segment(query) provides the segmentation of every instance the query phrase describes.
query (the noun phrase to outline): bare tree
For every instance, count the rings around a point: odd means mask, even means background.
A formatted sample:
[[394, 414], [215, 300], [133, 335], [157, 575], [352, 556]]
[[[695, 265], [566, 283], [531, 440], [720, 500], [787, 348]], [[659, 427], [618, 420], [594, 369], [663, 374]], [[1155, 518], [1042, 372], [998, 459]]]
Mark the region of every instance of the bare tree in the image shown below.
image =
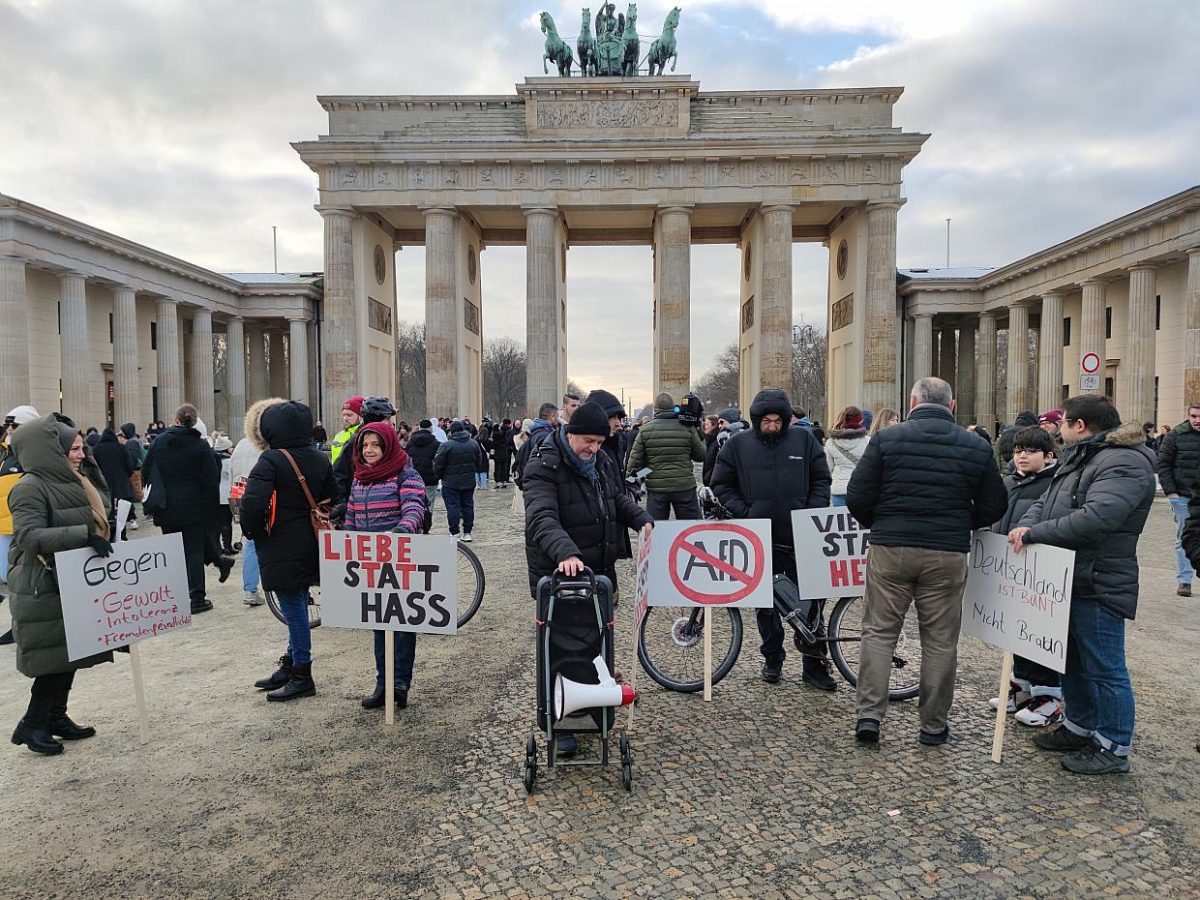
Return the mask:
[[[568, 379], [566, 387], [565, 393], [569, 393], [574, 394], [582, 400], [586, 398], [589, 392], [583, 388], [576, 382], [573, 380]], [[562, 399], [560, 398], [555, 398], [556, 402]]]
[[792, 375], [792, 402], [794, 407], [806, 409], [813, 418], [825, 415], [826, 399], [827, 339], [823, 328], [801, 321], [793, 330]]
[[397, 322], [396, 351], [397, 417], [410, 422], [419, 421], [431, 412], [426, 408], [426, 349], [424, 324]]
[[483, 375], [484, 411], [494, 419], [513, 418], [524, 411], [526, 400], [526, 384], [527, 358], [525, 348], [510, 337], [490, 339], [484, 342], [482, 359]]
[[706, 410], [711, 412], [738, 404], [740, 360], [738, 344], [733, 342], [718, 354], [711, 367], [694, 387], [693, 392], [698, 396]]

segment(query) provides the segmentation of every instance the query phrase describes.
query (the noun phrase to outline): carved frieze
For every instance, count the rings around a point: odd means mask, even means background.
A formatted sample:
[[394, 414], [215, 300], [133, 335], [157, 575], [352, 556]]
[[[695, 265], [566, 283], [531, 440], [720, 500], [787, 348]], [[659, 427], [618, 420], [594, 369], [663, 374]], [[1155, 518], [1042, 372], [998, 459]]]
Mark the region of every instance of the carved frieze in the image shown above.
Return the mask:
[[538, 101], [536, 127], [540, 129], [583, 130], [595, 129], [600, 130], [652, 128], [673, 128], [679, 124], [679, 106], [677, 101], [652, 99], [640, 100], [584, 100]]

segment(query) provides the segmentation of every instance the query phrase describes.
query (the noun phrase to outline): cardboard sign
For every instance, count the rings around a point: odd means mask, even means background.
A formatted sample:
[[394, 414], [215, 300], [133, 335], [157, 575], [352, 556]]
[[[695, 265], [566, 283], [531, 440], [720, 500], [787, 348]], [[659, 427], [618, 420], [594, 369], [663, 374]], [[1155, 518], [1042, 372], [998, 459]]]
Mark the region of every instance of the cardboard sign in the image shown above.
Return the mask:
[[182, 534], [174, 533], [113, 544], [113, 553], [107, 558], [99, 557], [90, 547], [55, 554], [55, 563], [63, 614], [69, 660], [75, 660], [179, 630], [190, 625], [192, 620]]
[[633, 627], [636, 643], [636, 636], [639, 631], [649, 603], [650, 560], [652, 537], [644, 537], [640, 539], [636, 565], [636, 581], [634, 615], [634, 623]]
[[218, 497], [220, 505], [229, 505], [231, 494], [231, 459], [221, 459], [221, 466]]
[[773, 605], [770, 519], [713, 521], [663, 521], [656, 523], [648, 557], [646, 589], [650, 606], [726, 606], [770, 609]]
[[1025, 545], [1019, 555], [1012, 550], [1005, 536], [987, 531], [973, 533], [966, 587], [963, 599], [962, 632], [1059, 672], [1064, 672], [1075, 551], [1039, 544]]
[[844, 506], [793, 510], [792, 515], [793, 534], [800, 596], [804, 599], [820, 599], [832, 597], [861, 595], [865, 589], [867, 558], [870, 531], [859, 524]]
[[322, 623], [337, 627], [426, 633], [455, 634], [457, 625], [457, 547], [453, 536], [410, 535], [382, 532], [322, 531], [320, 537], [321, 613]]

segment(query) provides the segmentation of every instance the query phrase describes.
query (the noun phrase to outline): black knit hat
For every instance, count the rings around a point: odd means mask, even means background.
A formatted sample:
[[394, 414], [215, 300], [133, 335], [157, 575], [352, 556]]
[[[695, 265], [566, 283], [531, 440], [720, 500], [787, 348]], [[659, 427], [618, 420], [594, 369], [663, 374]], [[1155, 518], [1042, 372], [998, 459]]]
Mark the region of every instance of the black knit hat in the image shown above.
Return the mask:
[[609, 392], [601, 389], [597, 389], [592, 391], [587, 395], [586, 402], [595, 403], [601, 406], [605, 412], [609, 417], [616, 416], [624, 418], [626, 413], [620, 401], [616, 396]]
[[578, 407], [572, 414], [570, 422], [567, 426], [567, 434], [598, 436], [607, 438], [611, 433], [611, 428], [608, 415], [600, 404], [589, 401]]

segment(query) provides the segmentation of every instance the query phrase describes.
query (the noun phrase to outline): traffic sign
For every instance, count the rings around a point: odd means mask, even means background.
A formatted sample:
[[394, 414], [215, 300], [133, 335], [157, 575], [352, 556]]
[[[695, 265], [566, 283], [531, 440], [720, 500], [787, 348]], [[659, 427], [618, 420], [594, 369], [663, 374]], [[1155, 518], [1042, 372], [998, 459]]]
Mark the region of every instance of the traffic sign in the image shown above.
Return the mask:
[[1093, 390], [1098, 390], [1100, 387], [1100, 376], [1097, 374], [1085, 374], [1080, 376], [1080, 390], [1086, 391]]
[[1096, 352], [1087, 352], [1081, 358], [1081, 372], [1085, 375], [1093, 375], [1099, 372], [1102, 362], [1101, 357]]
[[769, 609], [773, 604], [770, 549], [771, 543], [771, 521], [757, 520], [691, 521], [665, 521], [656, 523], [650, 553], [647, 593], [650, 606], [731, 606]]

